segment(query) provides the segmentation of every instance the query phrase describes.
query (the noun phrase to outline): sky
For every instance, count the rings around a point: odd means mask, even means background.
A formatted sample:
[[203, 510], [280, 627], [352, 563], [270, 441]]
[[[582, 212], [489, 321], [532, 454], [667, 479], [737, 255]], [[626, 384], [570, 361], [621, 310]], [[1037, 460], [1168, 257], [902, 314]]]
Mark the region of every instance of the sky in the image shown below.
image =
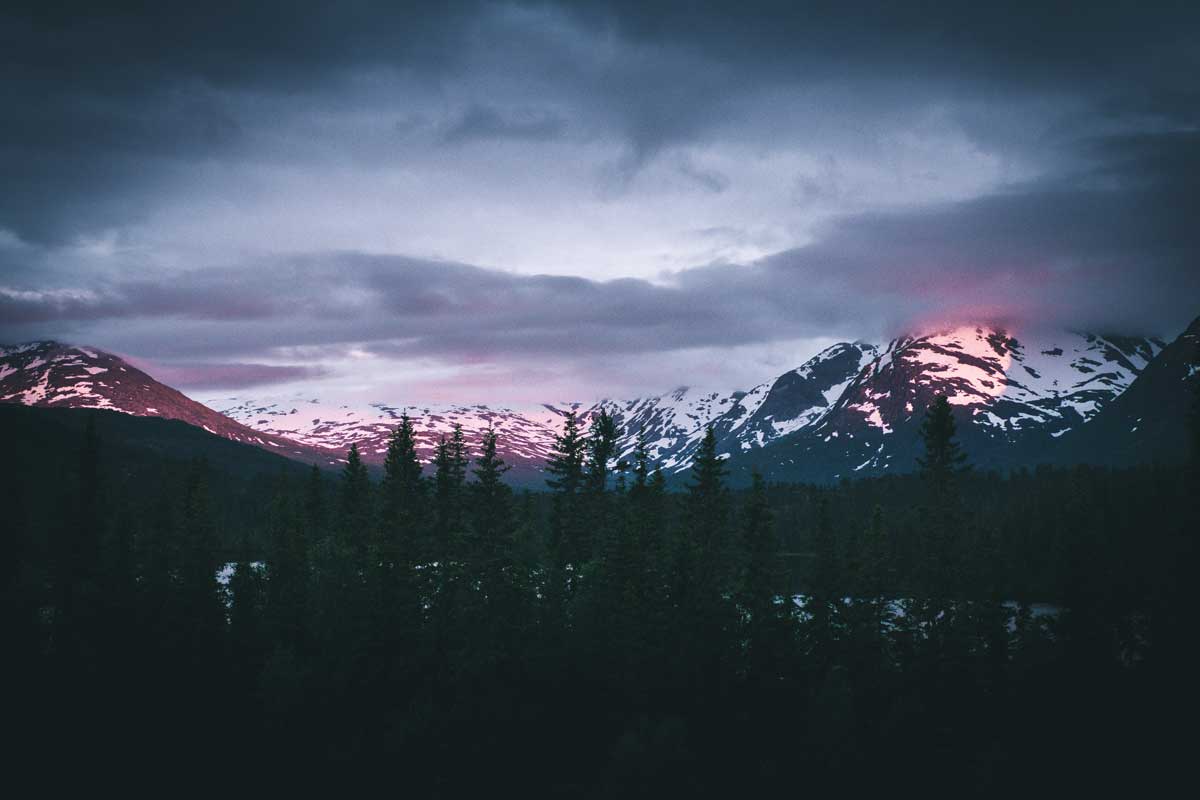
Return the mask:
[[228, 12], [203, 4], [42, 2], [0, 9], [0, 342], [50, 338], [116, 351], [193, 396], [306, 392], [372, 401], [525, 404], [655, 394], [683, 384], [742, 389], [792, 368], [833, 341], [886, 338], [959, 323], [1175, 336], [1200, 310], [1200, 7], [1195, 3], [1073, 3], [619, 2], [242, 2]]

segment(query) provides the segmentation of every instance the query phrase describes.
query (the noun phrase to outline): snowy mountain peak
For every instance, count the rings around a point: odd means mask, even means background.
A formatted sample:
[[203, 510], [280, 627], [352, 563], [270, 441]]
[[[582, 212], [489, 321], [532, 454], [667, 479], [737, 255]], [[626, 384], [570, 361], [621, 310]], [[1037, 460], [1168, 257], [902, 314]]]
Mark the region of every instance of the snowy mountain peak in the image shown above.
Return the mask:
[[312, 463], [331, 463], [331, 456], [290, 440], [262, 434], [241, 425], [161, 383], [117, 356], [94, 348], [72, 346], [53, 341], [44, 341], [0, 348], [0, 402], [37, 406], [108, 410], [136, 416], [153, 416], [179, 420], [232, 440], [262, 447], [276, 453]]

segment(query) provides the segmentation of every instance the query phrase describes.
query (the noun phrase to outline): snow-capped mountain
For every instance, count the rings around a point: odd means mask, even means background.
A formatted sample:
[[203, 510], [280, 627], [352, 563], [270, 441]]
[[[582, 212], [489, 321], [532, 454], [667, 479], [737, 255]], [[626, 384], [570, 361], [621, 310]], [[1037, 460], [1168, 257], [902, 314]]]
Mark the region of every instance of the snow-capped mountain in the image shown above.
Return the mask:
[[1031, 449], [1085, 424], [1124, 391], [1165, 346], [1160, 340], [1077, 333], [1022, 337], [994, 328], [965, 327], [918, 337], [897, 338], [866, 364], [827, 413], [786, 437], [765, 453], [751, 453], [740, 459], [739, 467], [800, 478], [816, 479], [910, 469], [918, 449], [917, 429], [925, 410], [937, 395], [945, 395], [956, 411], [961, 439], [974, 461], [985, 466], [1001, 466], [1030, 456]]
[[1194, 426], [1200, 425], [1200, 318], [1196, 318], [1182, 335], [1164, 348], [1120, 397], [1111, 402], [1086, 425], [1074, 429], [1060, 439], [1054, 460], [1059, 464], [1089, 463], [1119, 466], [1151, 462], [1174, 464], [1186, 461], [1200, 445], [1199, 432]]
[[250, 429], [161, 383], [117, 356], [95, 348], [71, 346], [52, 341], [41, 341], [10, 347], [0, 347], [0, 402], [61, 408], [106, 409], [136, 416], [153, 416], [179, 420], [228, 439], [261, 447], [275, 453], [310, 463], [331, 464], [333, 460], [328, 452], [310, 448], [299, 442]]
[[461, 425], [470, 453], [475, 451], [489, 426], [497, 431], [505, 460], [523, 479], [535, 474], [551, 450], [561, 419], [559, 410], [546, 406], [540, 413], [484, 406], [403, 406], [380, 403], [361, 405], [324, 403], [308, 395], [248, 399], [239, 397], [214, 398], [205, 401], [210, 408], [259, 432], [300, 442], [344, 456], [352, 443], [357, 443], [363, 459], [369, 463], [382, 463], [390, 436], [405, 413], [413, 422], [418, 457], [425, 463], [432, 461], [439, 439], [450, 436], [455, 424]]
[[724, 453], [736, 453], [765, 447], [781, 437], [811, 425], [825, 415], [841, 396], [844, 389], [879, 351], [877, 346], [861, 342], [834, 345], [793, 370], [749, 390], [727, 393], [695, 391], [684, 387], [662, 396], [623, 402], [604, 401], [589, 409], [588, 416], [604, 407], [613, 417], [622, 433], [618, 450], [623, 458], [631, 457], [640, 437], [646, 441], [649, 454], [656, 464], [668, 473], [682, 472], [690, 468], [695, 452], [708, 426], [712, 426], [718, 438], [718, 449]]
[[640, 438], [646, 442], [652, 459], [669, 477], [684, 478], [707, 427], [712, 426], [735, 479], [744, 479], [753, 468], [776, 480], [824, 480], [912, 469], [919, 446], [918, 428], [926, 407], [944, 393], [954, 407], [963, 444], [977, 465], [1003, 467], [1049, 459], [1046, 448], [1100, 415], [1164, 352], [1162, 340], [1081, 334], [1025, 335], [988, 327], [963, 327], [919, 336], [900, 337], [884, 345], [856, 342], [832, 346], [793, 370], [744, 391], [720, 392], [683, 388], [658, 396], [622, 401], [604, 400], [589, 406], [565, 402], [527, 411], [485, 406], [404, 406], [394, 402], [354, 405], [307, 396], [214, 398], [199, 404], [107, 352], [46, 342], [0, 350], [0, 402], [112, 409], [135, 415], [177, 418], [217, 434], [312, 463], [338, 464], [354, 442], [368, 463], [382, 463], [389, 435], [406, 412], [414, 422], [419, 456], [428, 463], [439, 439], [461, 424], [472, 452], [489, 426], [500, 434], [501, 453], [517, 482], [541, 486], [540, 472], [568, 409], [577, 408], [584, 424], [602, 408], [614, 415], [620, 434], [618, 457], [630, 458]]

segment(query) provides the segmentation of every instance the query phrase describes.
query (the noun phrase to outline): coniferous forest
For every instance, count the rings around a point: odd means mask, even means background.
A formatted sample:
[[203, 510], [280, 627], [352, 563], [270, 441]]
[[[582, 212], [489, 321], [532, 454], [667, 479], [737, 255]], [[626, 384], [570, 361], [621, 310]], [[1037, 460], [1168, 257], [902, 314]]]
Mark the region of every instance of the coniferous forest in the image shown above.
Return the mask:
[[134, 463], [105, 435], [110, 414], [96, 413], [70, 445], [11, 453], [5, 471], [4, 601], [9, 728], [19, 734], [8, 753], [19, 770], [66, 769], [89, 775], [147, 775], [160, 768], [198, 787], [220, 791], [235, 770], [248, 769], [277, 788], [334, 774], [344, 781], [383, 780], [395, 793], [437, 797], [490, 792], [572, 797], [752, 796], [767, 792], [949, 790], [964, 796], [1095, 789], [1156, 794], [1187, 762], [1194, 699], [1199, 468], [1041, 469], [1003, 475], [972, 470], [959, 449], [949, 408], [942, 398], [926, 412], [923, 455], [913, 473], [823, 487], [755, 482], [750, 490], [729, 490], [711, 429], [684, 488], [669, 488], [642, 446], [631, 463], [614, 461], [616, 428], [603, 413], [586, 425], [567, 415], [540, 493], [510, 490], [492, 432], [479, 452], [469, 452], [460, 431], [442, 442], [431, 465], [418, 463], [409, 419], [394, 429], [381, 478], [371, 475], [352, 447], [339, 474], [290, 469], [247, 476], [165, 453]]

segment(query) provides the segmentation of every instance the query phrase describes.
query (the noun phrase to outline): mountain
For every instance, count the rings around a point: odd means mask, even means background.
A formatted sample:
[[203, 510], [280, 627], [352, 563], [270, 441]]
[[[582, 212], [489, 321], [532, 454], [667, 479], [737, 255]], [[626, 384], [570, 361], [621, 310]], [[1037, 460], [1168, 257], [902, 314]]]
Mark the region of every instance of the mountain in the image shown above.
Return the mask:
[[1055, 439], [1085, 424], [1121, 395], [1164, 347], [1162, 340], [1074, 333], [1018, 337], [999, 328], [963, 327], [927, 335], [895, 339], [868, 362], [827, 412], [811, 423], [778, 440], [772, 447], [734, 456], [729, 466], [742, 480], [754, 469], [777, 480], [824, 480], [910, 470], [920, 449], [919, 427], [924, 411], [937, 395], [946, 395], [954, 409], [960, 438], [973, 463], [984, 468], [1005, 468], [1044, 460]]
[[[285, 472], [297, 477], [308, 471], [305, 465], [259, 445], [246, 444], [217, 435], [181, 421], [151, 416], [139, 416], [102, 409], [89, 412], [67, 408], [25, 406], [0, 403], [0, 438], [12, 452], [21, 454], [19, 461], [5, 463], [4, 467], [22, 478], [36, 482], [55, 469], [74, 469], [88, 419], [94, 416], [103, 455], [121, 466], [121, 476], [146, 481], [158, 475], [168, 463], [175, 471], [183, 470], [192, 459], [203, 459], [213, 472], [242, 479], [264, 476], [272, 479]], [[38, 471], [44, 465], [51, 471]]]
[[[1169, 348], [1159, 339], [1067, 332], [1033, 335], [991, 327], [962, 327], [874, 344], [861, 341], [834, 345], [792, 370], [744, 391], [723, 392], [682, 387], [666, 394], [629, 400], [603, 400], [593, 405], [547, 404], [533, 411], [475, 405], [342, 404], [304, 394], [282, 397], [224, 397], [197, 403], [104, 351], [49, 342], [0, 349], [0, 402], [57, 407], [106, 408], [138, 416], [159, 416], [181, 420], [216, 434], [307, 462], [334, 465], [355, 442], [369, 464], [382, 463], [388, 437], [404, 413], [413, 419], [419, 456], [428, 463], [439, 440], [461, 424], [471, 452], [490, 426], [500, 433], [501, 455], [512, 467], [512, 482], [541, 488], [543, 467], [567, 409], [576, 408], [585, 424], [602, 409], [613, 415], [619, 430], [618, 457], [630, 459], [640, 438], [646, 442], [653, 462], [677, 483], [685, 479], [706, 428], [712, 426], [735, 481], [745, 481], [754, 469], [774, 480], [823, 481], [912, 470], [920, 445], [918, 429], [925, 409], [937, 395], [947, 395], [958, 421], [960, 438], [973, 463], [984, 468], [1003, 468], [1070, 459], [1108, 463], [1105, 440], [1111, 436], [1132, 457], [1146, 451], [1127, 435], [1162, 402], [1178, 404], [1178, 382], [1193, 379], [1195, 325]], [[1153, 436], [1164, 453], [1172, 452], [1170, 422]], [[1143, 422], [1145, 437], [1154, 423]]]
[[1195, 429], [1189, 438], [1185, 432], [1193, 425], [1200, 426], [1200, 316], [1180, 336], [1169, 345], [1148, 365], [1126, 391], [1090, 422], [1063, 437], [1056, 460], [1060, 463], [1090, 463], [1123, 466], [1145, 462], [1178, 463], [1187, 460], [1194, 447], [1200, 447]]
[[621, 402], [606, 400], [588, 409], [586, 417], [605, 409], [613, 416], [621, 433], [617, 450], [622, 458], [631, 458], [640, 438], [645, 439], [651, 459], [668, 474], [687, 472], [707, 427], [711, 424], [718, 438], [719, 452], [735, 453], [768, 447], [773, 442], [822, 418], [841, 396], [844, 389], [878, 353], [878, 346], [860, 342], [839, 344], [829, 348], [793, 370], [744, 392], [700, 392], [683, 387], [663, 396]]
[[541, 467], [549, 453], [560, 427], [562, 409], [546, 406], [538, 413], [479, 405], [467, 406], [403, 406], [380, 403], [361, 405], [324, 403], [311, 396], [296, 395], [284, 397], [245, 398], [233, 397], [211, 399], [206, 403], [221, 414], [263, 435], [299, 442], [313, 448], [344, 454], [352, 443], [357, 443], [364, 461], [380, 465], [386, 453], [388, 438], [406, 412], [412, 419], [418, 457], [425, 463], [432, 461], [439, 439], [451, 436], [454, 424], [461, 424], [469, 452], [477, 451], [483, 432], [492, 426], [498, 433], [503, 458], [511, 467], [509, 479], [518, 484], [540, 483]]
[[257, 446], [296, 460], [327, 466], [337, 463], [337, 455], [293, 440], [253, 430], [187, 397], [180, 392], [161, 383], [117, 356], [94, 348], [69, 346], [55, 341], [43, 341], [10, 347], [0, 347], [0, 402], [51, 408], [103, 409], [139, 417], [158, 417], [180, 421], [233, 441]]

